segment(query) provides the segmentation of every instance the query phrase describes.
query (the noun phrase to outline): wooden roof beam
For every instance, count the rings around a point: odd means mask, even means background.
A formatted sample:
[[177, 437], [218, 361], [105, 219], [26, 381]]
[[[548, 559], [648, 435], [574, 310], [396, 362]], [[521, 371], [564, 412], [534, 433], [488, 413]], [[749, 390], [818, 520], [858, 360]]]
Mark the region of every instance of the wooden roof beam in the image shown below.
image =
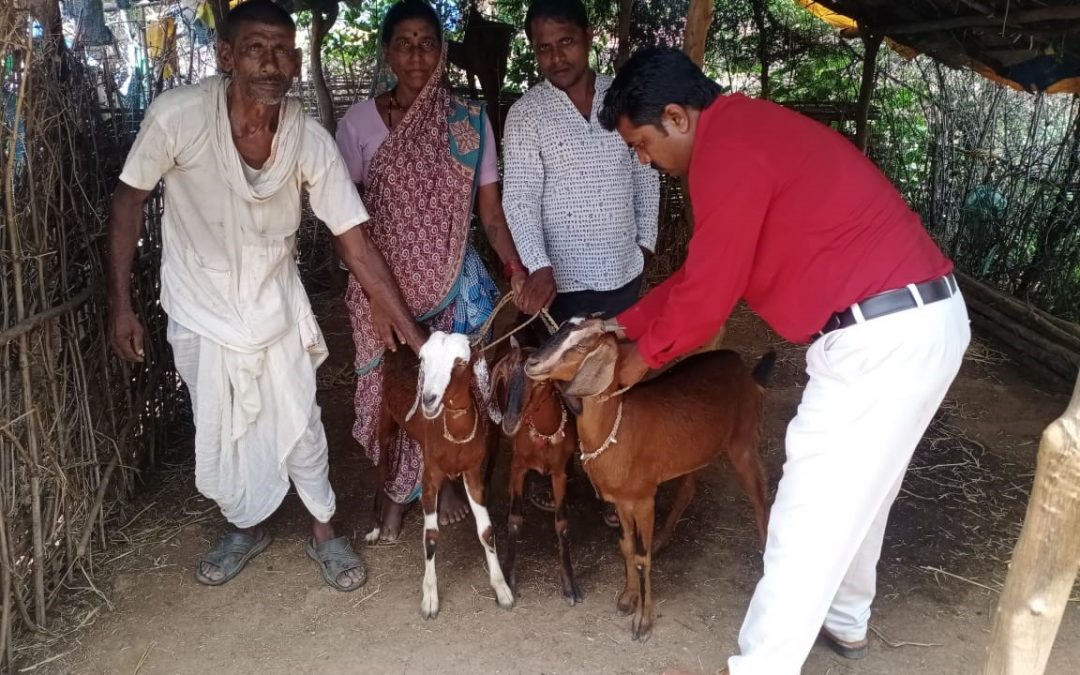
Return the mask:
[[998, 26], [1016, 29], [1022, 24], [1080, 20], [1080, 5], [1046, 7], [1037, 9], [1009, 12], [1007, 16], [972, 15], [921, 21], [902, 24], [875, 26], [875, 29], [887, 35], [901, 35], [975, 27]]

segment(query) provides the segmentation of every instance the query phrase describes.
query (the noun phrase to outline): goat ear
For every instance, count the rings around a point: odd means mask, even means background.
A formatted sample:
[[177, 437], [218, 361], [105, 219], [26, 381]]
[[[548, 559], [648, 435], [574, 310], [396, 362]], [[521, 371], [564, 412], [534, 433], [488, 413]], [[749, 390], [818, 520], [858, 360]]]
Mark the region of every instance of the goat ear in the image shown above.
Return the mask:
[[567, 387], [565, 392], [568, 396], [581, 397], [588, 397], [597, 395], [606, 390], [614, 380], [618, 354], [618, 350], [614, 340], [605, 339], [600, 341], [596, 348], [585, 357], [577, 373]]
[[509, 353], [499, 360], [491, 370], [490, 378], [491, 394], [501, 405], [505, 405], [511, 374], [513, 357], [513, 353]]
[[405, 418], [406, 422], [410, 421], [418, 409], [420, 405], [422, 394], [422, 389], [424, 381], [424, 377], [423, 360], [419, 360], [418, 365], [418, 370], [414, 401], [410, 409], [407, 413]]

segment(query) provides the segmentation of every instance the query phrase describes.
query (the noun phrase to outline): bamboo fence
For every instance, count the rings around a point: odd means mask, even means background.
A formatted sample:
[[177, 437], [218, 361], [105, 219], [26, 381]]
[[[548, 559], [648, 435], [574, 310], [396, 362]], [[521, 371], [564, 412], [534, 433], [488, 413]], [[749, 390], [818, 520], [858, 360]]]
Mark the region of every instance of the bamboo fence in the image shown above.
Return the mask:
[[55, 604], [65, 588], [94, 576], [94, 555], [103, 547], [115, 508], [136, 488], [140, 469], [152, 463], [170, 419], [183, 406], [163, 338], [164, 320], [157, 302], [160, 198], [150, 200], [146, 232], [135, 267], [136, 305], [151, 332], [144, 366], [129, 369], [110, 354], [106, 342], [103, 261], [109, 195], [137, 122], [137, 111], [125, 111], [100, 100], [98, 92], [106, 89], [80, 56], [69, 51], [53, 31], [36, 32], [25, 1], [0, 3], [0, 64], [4, 75], [0, 114], [0, 595], [0, 671], [13, 667], [13, 641], [29, 631], [48, 633]]

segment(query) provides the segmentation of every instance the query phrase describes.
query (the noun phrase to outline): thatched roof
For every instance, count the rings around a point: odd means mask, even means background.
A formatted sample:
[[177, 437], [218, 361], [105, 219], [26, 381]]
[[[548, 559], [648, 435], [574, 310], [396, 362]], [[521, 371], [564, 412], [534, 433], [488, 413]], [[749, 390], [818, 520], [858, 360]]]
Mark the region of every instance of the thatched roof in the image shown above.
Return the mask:
[[795, 0], [802, 5], [852, 38], [863, 31], [884, 35], [894, 49], [908, 56], [923, 53], [953, 67], [966, 67], [1019, 90], [1080, 93], [1080, 1], [1066, 0]]

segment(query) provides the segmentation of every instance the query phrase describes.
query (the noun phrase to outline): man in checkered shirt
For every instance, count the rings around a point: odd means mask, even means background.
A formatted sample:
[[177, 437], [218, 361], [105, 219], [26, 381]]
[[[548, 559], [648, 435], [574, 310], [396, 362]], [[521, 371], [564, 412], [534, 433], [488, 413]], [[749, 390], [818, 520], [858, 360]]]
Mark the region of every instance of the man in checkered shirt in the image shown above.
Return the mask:
[[[519, 255], [529, 274], [519, 306], [528, 315], [547, 307], [556, 321], [561, 323], [572, 316], [597, 313], [609, 318], [632, 306], [640, 294], [644, 264], [656, 245], [660, 179], [653, 168], [639, 164], [620, 136], [603, 128], [596, 117], [612, 78], [595, 73], [588, 64], [593, 37], [582, 0], [534, 0], [526, 14], [525, 29], [544, 80], [534, 86], [509, 110], [504, 133], [504, 209]], [[537, 493], [535, 482], [529, 487], [530, 501], [541, 508], [553, 508], [553, 500]], [[611, 509], [604, 517], [610, 526], [618, 523]]]

